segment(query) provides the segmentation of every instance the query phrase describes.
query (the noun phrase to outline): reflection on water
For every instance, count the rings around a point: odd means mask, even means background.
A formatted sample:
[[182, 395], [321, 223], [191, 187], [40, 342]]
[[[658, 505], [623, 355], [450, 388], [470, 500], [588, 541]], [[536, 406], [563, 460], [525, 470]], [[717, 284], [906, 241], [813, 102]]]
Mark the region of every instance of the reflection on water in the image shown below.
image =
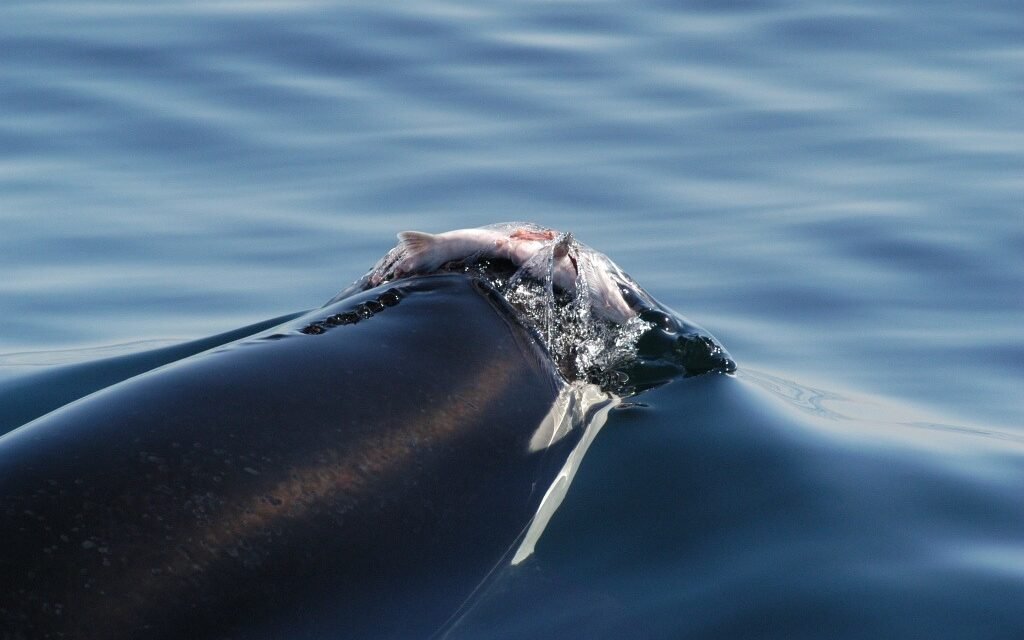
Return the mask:
[[6, 373], [11, 369], [24, 367], [30, 368], [56, 366], [130, 354], [177, 344], [181, 340], [166, 339], [162, 340], [151, 340], [101, 346], [70, 349], [39, 351], [31, 351], [0, 354], [0, 372]]
[[806, 386], [785, 378], [746, 368], [737, 374], [740, 378], [757, 386], [786, 403], [789, 408], [813, 417], [813, 421], [799, 421], [803, 429], [813, 424], [812, 433], [840, 438], [851, 445], [873, 447], [900, 446], [909, 453], [938, 455], [940, 461], [956, 466], [962, 463], [961, 458], [979, 454], [985, 457], [977, 462], [971, 471], [984, 476], [997, 471], [998, 463], [993, 461], [992, 455], [1004, 454], [1017, 465], [1016, 457], [1024, 452], [1024, 433], [970, 424], [954, 424], [941, 421], [941, 417], [922, 409], [882, 398], [842, 394]]

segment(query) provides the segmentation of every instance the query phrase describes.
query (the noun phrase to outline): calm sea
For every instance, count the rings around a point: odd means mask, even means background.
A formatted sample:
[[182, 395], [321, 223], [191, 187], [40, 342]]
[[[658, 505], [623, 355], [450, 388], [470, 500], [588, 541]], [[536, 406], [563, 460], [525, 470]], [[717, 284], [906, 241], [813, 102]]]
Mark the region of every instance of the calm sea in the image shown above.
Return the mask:
[[8, 388], [47, 368], [166, 346], [319, 305], [364, 272], [407, 229], [438, 231], [510, 220], [529, 220], [568, 231], [615, 260], [654, 296], [715, 333], [741, 367], [739, 376], [683, 380], [638, 398], [649, 406], [617, 412], [596, 442], [564, 505], [524, 570], [500, 578], [452, 635], [470, 637], [1021, 637], [1024, 633], [1024, 150], [1024, 7], [1013, 1], [439, 2], [119, 1], [6, 1], [0, 9], [0, 385]]

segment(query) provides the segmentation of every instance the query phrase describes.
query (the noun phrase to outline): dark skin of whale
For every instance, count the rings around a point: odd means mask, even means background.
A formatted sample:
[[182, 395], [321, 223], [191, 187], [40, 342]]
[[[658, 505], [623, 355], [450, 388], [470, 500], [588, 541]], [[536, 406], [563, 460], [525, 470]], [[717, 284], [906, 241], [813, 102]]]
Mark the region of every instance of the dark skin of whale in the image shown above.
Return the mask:
[[219, 334], [177, 344], [136, 352], [69, 364], [34, 367], [35, 371], [0, 380], [0, 436], [36, 418], [86, 395], [131, 377], [209, 349], [253, 335], [291, 320], [306, 313], [297, 312]]
[[269, 331], [201, 353], [135, 377], [78, 400], [0, 438], [0, 638], [417, 638], [434, 634], [511, 551], [581, 431], [533, 454], [527, 444], [564, 384], [547, 355], [499, 298], [468, 276], [442, 275], [415, 278], [344, 299]]

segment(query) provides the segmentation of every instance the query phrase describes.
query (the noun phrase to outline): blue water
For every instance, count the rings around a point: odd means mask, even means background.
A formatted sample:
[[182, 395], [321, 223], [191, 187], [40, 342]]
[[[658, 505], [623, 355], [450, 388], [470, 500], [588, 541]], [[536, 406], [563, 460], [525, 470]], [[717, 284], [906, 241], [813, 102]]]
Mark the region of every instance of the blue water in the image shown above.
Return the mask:
[[[505, 576], [464, 622], [471, 633], [501, 637], [570, 629], [651, 637], [832, 636], [865, 637], [1010, 637], [1024, 626], [1024, 509], [1018, 501], [1024, 473], [1024, 15], [1018, 2], [828, 2], [545, 3], [429, 2], [8, 2], [0, 11], [0, 381], [9, 389], [45, 371], [107, 356], [163, 348], [318, 305], [363, 273], [405, 228], [436, 231], [523, 218], [568, 231], [612, 257], [653, 295], [715, 333], [741, 367], [738, 377], [680, 381], [639, 398], [649, 406], [616, 412], [595, 446], [524, 576]], [[523, 608], [497, 606], [503, 592]]]

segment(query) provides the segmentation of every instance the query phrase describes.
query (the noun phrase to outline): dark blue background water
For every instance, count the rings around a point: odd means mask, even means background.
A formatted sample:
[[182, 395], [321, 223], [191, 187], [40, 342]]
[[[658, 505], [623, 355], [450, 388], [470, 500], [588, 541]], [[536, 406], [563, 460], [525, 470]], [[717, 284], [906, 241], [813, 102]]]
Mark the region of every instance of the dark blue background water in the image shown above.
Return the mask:
[[678, 382], [641, 398], [651, 406], [614, 415], [525, 572], [502, 579], [465, 623], [471, 633], [520, 634], [569, 629], [653, 637], [767, 635], [1009, 636], [1024, 625], [1018, 606], [1024, 593], [1024, 395], [1024, 12], [1016, 2], [396, 3], [214, 2], [12, 2], [0, 7], [0, 379], [8, 388], [47, 367], [146, 349], [228, 330], [321, 303], [365, 271], [403, 229], [442, 230], [522, 218], [569, 231], [613, 258], [660, 300], [707, 327], [728, 347], [742, 369], [740, 377]]

